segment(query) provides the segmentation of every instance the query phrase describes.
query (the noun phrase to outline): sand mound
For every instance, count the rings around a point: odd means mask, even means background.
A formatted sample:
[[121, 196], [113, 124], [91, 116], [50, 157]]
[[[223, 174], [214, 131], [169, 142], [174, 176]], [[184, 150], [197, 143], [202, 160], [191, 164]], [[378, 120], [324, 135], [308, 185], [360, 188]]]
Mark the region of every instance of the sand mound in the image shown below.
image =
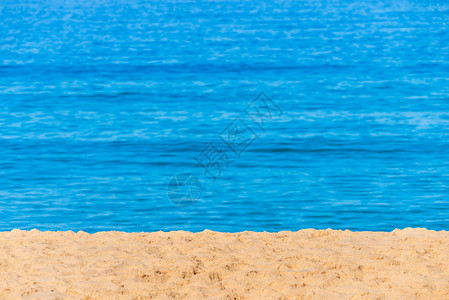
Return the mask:
[[103, 232], [94, 234], [67, 232], [12, 231], [0, 233], [0, 298], [77, 299], [202, 299], [313, 299], [317, 298], [342, 299], [375, 299], [380, 298], [427, 299], [449, 299], [449, 232], [438, 232], [421, 229], [405, 229], [386, 233], [338, 231], [328, 230], [304, 230], [297, 232], [264, 233], [246, 232], [232, 234], [206, 231], [199, 233], [181, 232], [130, 233], [114, 232]]

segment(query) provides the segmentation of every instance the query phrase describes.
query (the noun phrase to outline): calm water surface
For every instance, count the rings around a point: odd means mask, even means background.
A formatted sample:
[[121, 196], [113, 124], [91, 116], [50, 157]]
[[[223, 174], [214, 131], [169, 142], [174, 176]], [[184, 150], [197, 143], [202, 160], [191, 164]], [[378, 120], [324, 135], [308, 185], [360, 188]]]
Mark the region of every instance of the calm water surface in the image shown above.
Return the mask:
[[[421, 1], [350, 2], [320, 1], [305, 2], [237, 1], [170, 2], [137, 0], [132, 2], [94, 1], [2, 1], [0, 12], [0, 229], [81, 230], [92, 232], [107, 230], [140, 231], [175, 230], [263, 231], [296, 230], [309, 227], [360, 230], [389, 230], [406, 227], [449, 228], [449, 6]], [[172, 176], [181, 172], [202, 173], [195, 158], [211, 141], [220, 147], [220, 134], [237, 116], [251, 127], [257, 138], [240, 157], [226, 151], [232, 162], [215, 182], [204, 183], [201, 200], [188, 207], [177, 207], [167, 198], [167, 184]], [[263, 90], [283, 110], [283, 114], [260, 129], [244, 114], [244, 108]]]

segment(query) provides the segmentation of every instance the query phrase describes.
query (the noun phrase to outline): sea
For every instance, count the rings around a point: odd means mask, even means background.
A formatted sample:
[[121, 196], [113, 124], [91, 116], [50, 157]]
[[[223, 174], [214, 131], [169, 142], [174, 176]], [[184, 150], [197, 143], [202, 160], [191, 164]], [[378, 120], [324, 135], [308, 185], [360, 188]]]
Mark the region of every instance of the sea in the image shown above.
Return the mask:
[[198, 232], [206, 229], [225, 232], [298, 230], [307, 228], [364, 231], [390, 231], [396, 228], [421, 227], [437, 230], [449, 229], [449, 2], [424, 0], [396, 1], [221, 1], [3, 0], [0, 4], [0, 230], [23, 229], [87, 231], [91, 233], [109, 230], [132, 232], [184, 230]]

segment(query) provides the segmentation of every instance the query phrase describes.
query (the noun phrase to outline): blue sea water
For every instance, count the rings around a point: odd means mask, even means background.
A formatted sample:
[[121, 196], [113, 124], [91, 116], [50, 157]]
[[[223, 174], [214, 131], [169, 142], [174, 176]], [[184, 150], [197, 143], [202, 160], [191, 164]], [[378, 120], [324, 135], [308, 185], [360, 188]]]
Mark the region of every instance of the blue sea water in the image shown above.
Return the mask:
[[[407, 227], [425, 227], [438, 230], [449, 229], [449, 5], [435, 1], [147, 1], [85, 1], [9, 0], [0, 2], [0, 230], [20, 229], [101, 231], [105, 230], [144, 231], [168, 230], [271, 231], [325, 228], [360, 230], [388, 230]], [[170, 199], [170, 180], [179, 173], [195, 174], [201, 183], [201, 197], [191, 205], [177, 206]], [[218, 147], [231, 161], [214, 181], [205, 182], [197, 159], [211, 143]], [[245, 109], [262, 91], [284, 112], [259, 127], [245, 113]], [[241, 120], [257, 138], [239, 155], [231, 151], [220, 137], [235, 120]]]

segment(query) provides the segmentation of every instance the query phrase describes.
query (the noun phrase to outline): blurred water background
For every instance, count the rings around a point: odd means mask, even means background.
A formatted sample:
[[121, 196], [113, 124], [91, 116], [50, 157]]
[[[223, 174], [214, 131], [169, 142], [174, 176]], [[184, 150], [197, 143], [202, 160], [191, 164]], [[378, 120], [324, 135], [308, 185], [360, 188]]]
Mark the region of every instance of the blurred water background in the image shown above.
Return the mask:
[[[449, 5], [435, 1], [144, 1], [77, 1], [9, 0], [0, 4], [0, 230], [20, 229], [100, 231], [104, 230], [147, 231], [168, 230], [271, 231], [322, 228], [361, 230], [389, 230], [407, 227], [424, 227], [441, 230], [449, 228]], [[199, 172], [195, 157], [211, 141], [220, 142], [219, 134], [238, 116], [252, 126], [242, 111], [262, 90], [284, 111], [283, 115], [267, 125], [265, 131], [252, 127], [258, 137], [239, 158], [228, 152], [233, 161], [216, 182], [204, 186], [201, 199], [189, 207], [177, 207], [167, 198], [167, 184], [172, 176], [181, 172]]]

